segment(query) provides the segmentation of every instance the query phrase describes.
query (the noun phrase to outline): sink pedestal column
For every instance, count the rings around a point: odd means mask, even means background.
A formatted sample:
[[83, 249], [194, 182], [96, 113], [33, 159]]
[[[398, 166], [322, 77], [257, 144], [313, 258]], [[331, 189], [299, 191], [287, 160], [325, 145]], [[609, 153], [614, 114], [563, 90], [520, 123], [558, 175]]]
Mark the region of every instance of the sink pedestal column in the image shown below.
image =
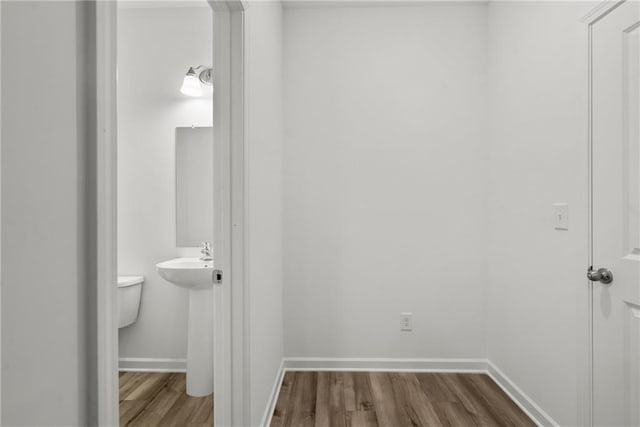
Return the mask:
[[213, 289], [190, 289], [189, 297], [188, 336], [186, 386], [188, 396], [205, 396], [213, 393]]

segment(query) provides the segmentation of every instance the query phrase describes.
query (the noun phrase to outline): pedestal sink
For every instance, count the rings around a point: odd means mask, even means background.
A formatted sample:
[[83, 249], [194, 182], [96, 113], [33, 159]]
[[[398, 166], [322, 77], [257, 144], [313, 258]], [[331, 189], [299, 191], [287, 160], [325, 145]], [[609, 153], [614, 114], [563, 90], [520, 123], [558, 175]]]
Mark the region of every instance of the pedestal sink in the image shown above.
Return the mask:
[[187, 349], [187, 368], [186, 379], [187, 394], [191, 396], [205, 396], [213, 393], [213, 283], [212, 279], [213, 269], [213, 261], [203, 261], [196, 258], [179, 258], [159, 263], [156, 265], [159, 275], [172, 284], [189, 290], [188, 338]]

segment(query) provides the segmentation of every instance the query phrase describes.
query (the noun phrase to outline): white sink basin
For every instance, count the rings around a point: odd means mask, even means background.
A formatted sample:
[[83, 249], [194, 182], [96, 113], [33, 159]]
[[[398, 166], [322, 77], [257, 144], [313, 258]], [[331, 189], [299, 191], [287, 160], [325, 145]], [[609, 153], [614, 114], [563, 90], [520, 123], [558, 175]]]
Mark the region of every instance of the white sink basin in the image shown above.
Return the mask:
[[166, 280], [175, 285], [181, 287], [194, 290], [201, 289], [211, 289], [213, 285], [212, 277], [213, 271], [213, 261], [202, 261], [197, 258], [179, 258], [159, 263], [156, 265], [159, 275]]

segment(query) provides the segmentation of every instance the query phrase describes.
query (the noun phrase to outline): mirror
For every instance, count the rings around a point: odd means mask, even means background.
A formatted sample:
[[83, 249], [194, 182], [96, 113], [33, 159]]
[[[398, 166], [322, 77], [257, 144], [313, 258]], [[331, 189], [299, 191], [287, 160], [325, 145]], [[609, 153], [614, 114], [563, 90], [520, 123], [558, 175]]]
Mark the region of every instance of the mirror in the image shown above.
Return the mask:
[[177, 127], [175, 137], [176, 157], [176, 242], [178, 247], [199, 247], [202, 241], [213, 242], [213, 127]]

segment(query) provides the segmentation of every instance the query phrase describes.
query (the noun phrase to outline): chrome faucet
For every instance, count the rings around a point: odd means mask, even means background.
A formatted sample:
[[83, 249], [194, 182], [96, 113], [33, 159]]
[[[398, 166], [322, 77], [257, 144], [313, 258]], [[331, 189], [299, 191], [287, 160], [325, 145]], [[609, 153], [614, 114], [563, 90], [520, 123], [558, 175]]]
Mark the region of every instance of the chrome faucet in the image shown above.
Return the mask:
[[211, 244], [208, 242], [202, 242], [201, 255], [200, 260], [203, 261], [211, 261], [213, 260], [212, 255], [212, 251]]

